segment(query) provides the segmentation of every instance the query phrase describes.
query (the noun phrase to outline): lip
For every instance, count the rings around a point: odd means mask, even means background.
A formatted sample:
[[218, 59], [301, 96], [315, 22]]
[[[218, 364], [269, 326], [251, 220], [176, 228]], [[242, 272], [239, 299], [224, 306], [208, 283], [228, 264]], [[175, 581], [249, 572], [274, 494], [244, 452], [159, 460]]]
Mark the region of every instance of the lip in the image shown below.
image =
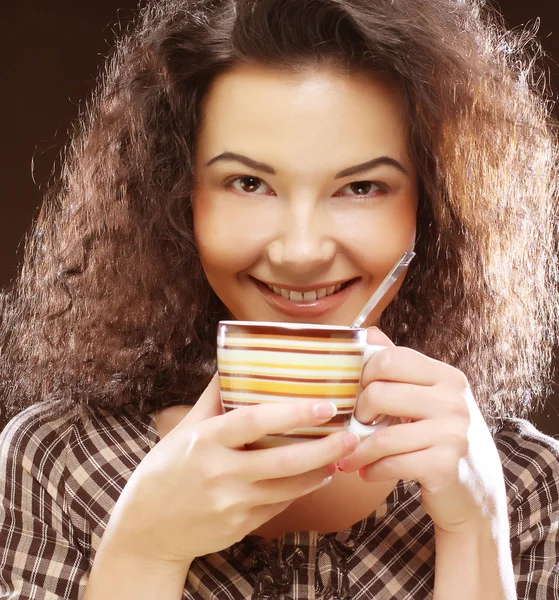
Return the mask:
[[[269, 305], [275, 310], [293, 318], [312, 318], [317, 317], [334, 310], [344, 303], [350, 293], [352, 288], [360, 281], [360, 278], [355, 278], [343, 289], [336, 293], [314, 301], [298, 302], [290, 300], [276, 294], [268, 288], [266, 284], [252, 277], [251, 280]], [[290, 285], [288, 289], [295, 291], [309, 291], [318, 288], [300, 287]], [[348, 279], [338, 283], [347, 283]]]

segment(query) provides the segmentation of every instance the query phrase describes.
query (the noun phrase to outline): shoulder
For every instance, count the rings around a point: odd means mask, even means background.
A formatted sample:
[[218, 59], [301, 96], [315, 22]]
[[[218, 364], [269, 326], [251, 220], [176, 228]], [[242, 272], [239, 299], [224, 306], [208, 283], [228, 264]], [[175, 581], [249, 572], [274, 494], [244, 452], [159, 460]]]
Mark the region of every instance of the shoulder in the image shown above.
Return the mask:
[[540, 525], [545, 523], [552, 524], [559, 514], [559, 441], [541, 432], [525, 419], [507, 419], [500, 430], [494, 436], [495, 442], [500, 454], [509, 502], [512, 525], [522, 529], [539, 520]]
[[75, 425], [68, 417], [53, 418], [51, 407], [45, 403], [39, 403], [24, 410], [14, 417], [8, 423], [0, 434], [0, 462], [1, 470], [10, 473], [10, 464], [16, 461], [27, 471], [36, 476], [47, 469], [51, 471], [57, 463], [64, 459]]
[[51, 406], [46, 403], [38, 403], [24, 410], [11, 419], [0, 434], [0, 470], [8, 474], [11, 466], [16, 463], [35, 478], [40, 479], [46, 474], [51, 481], [69, 463], [86, 462], [97, 456], [106, 456], [110, 449], [113, 453], [146, 452], [154, 445], [155, 435], [147, 419], [109, 416], [105, 417], [92, 417], [82, 421], [69, 415], [54, 416]]
[[503, 467], [506, 476], [512, 479], [522, 477], [527, 485], [530, 485], [530, 478], [526, 478], [526, 472], [530, 473], [534, 479], [539, 480], [543, 477], [555, 477], [559, 475], [559, 440], [541, 432], [529, 422], [523, 419], [505, 419], [502, 427], [494, 436], [497, 447], [500, 453]]
[[78, 534], [80, 547], [88, 552], [97, 548], [112, 509], [132, 473], [155, 444], [156, 436], [148, 418], [122, 416], [92, 416], [83, 420], [67, 416], [55, 417], [47, 404], [37, 404], [21, 412], [9, 422], [0, 436], [0, 499], [4, 498], [9, 514], [24, 514], [33, 521], [40, 512], [43, 518], [51, 519], [53, 530], [68, 527]]
[[557, 567], [557, 558], [559, 551], [559, 441], [539, 431], [530, 423], [521, 419], [509, 419], [504, 422], [502, 428], [494, 437], [500, 454], [508, 499], [511, 553], [515, 574], [518, 599], [556, 598], [559, 588], [559, 571]]

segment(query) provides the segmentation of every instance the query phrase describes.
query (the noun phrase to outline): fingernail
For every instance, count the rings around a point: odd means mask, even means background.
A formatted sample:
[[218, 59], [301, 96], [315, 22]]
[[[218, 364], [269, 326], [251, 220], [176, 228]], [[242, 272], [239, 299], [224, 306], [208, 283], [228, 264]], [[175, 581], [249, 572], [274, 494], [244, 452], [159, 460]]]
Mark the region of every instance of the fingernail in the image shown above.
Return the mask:
[[325, 419], [334, 417], [337, 413], [337, 407], [334, 403], [330, 402], [324, 402], [319, 404], [318, 404], [313, 407], [313, 412], [317, 418]]
[[336, 468], [337, 470], [336, 464], [332, 463], [327, 466], [328, 470], [329, 476], [331, 476], [336, 472]]
[[359, 444], [361, 440], [360, 439], [356, 434], [349, 432], [344, 437], [344, 441], [348, 449], [353, 451]]
[[345, 458], [340, 459], [337, 464], [337, 468], [338, 470], [343, 472], [347, 470], [348, 469], [350, 465], [350, 461], [349, 461], [346, 456]]

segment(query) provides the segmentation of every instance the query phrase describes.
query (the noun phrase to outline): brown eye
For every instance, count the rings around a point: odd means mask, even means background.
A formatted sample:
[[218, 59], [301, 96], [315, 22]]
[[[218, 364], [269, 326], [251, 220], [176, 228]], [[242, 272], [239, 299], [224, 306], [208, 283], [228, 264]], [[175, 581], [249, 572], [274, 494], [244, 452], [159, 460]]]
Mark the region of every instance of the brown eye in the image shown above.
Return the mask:
[[238, 192], [249, 194], [257, 194], [274, 195], [272, 189], [262, 179], [252, 176], [246, 175], [244, 176], [238, 176], [230, 180], [225, 184]]
[[371, 198], [380, 193], [387, 191], [387, 187], [381, 182], [369, 181], [355, 181], [341, 188], [335, 195], [338, 196], [346, 196], [358, 198], [363, 197]]
[[245, 192], [249, 193], [257, 191], [261, 185], [261, 180], [255, 177], [245, 176], [247, 177], [242, 177], [238, 179], [239, 187]]
[[350, 188], [353, 193], [357, 195], [367, 195], [371, 190], [373, 186], [372, 182], [366, 181], [362, 181], [360, 182], [354, 182], [350, 184]]

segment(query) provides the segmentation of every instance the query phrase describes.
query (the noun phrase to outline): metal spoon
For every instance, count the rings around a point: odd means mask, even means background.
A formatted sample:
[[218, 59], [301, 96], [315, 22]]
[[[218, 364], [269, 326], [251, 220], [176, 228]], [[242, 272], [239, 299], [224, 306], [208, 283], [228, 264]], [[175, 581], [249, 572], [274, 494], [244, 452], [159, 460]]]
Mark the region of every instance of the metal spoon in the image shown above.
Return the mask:
[[364, 307], [350, 327], [353, 328], [359, 328], [386, 293], [397, 279], [402, 271], [409, 266], [415, 254], [414, 252], [406, 252], [389, 273]]

